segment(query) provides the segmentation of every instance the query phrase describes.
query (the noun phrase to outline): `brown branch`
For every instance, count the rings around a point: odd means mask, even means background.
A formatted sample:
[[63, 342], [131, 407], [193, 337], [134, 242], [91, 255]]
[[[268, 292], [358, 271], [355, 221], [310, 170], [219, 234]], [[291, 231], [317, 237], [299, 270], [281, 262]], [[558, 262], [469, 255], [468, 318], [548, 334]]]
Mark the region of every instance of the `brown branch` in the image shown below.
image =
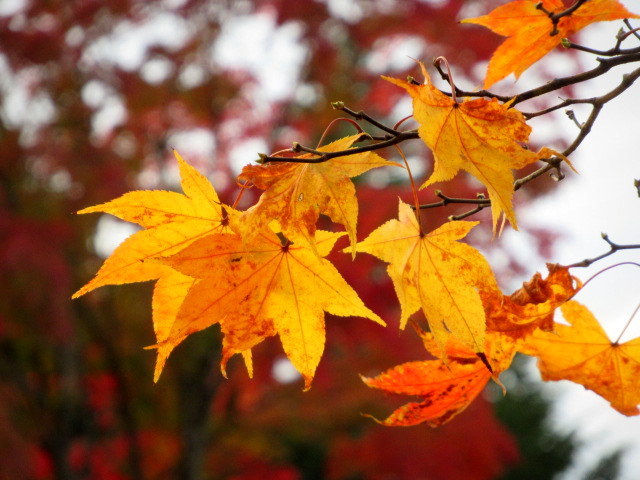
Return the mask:
[[435, 195], [443, 200], [433, 203], [420, 205], [420, 209], [424, 209], [435, 208], [445, 206], [449, 204], [465, 204], [486, 205], [486, 206], [490, 205], [491, 201], [485, 198], [484, 194], [478, 193], [476, 199], [464, 198], [455, 198], [446, 196], [441, 190], [435, 190]]
[[[622, 93], [634, 83], [640, 75], [639, 68], [627, 74], [623, 75], [623, 80], [618, 86], [609, 92], [599, 97], [594, 97], [586, 99], [567, 99], [556, 105], [537, 112], [523, 113], [525, 118], [529, 119], [544, 115], [553, 111], [573, 105], [578, 104], [590, 104], [595, 107], [595, 106], [606, 103]], [[580, 129], [584, 127], [584, 125], [579, 124]]]
[[549, 35], [554, 36], [558, 34], [559, 32], [557, 28], [560, 19], [566, 16], [570, 15], [578, 9], [585, 3], [589, 0], [577, 0], [575, 4], [563, 11], [558, 13], [554, 13], [548, 10], [544, 7], [543, 2], [536, 3], [536, 9], [540, 10], [546, 14], [551, 21], [553, 26], [552, 30]]
[[622, 245], [612, 242], [609, 238], [607, 234], [603, 233], [602, 237], [608, 244], [611, 249], [607, 252], [598, 256], [580, 261], [566, 266], [566, 268], [583, 267], [587, 267], [596, 262], [613, 254], [618, 251], [622, 250], [633, 249], [640, 249], [640, 244], [632, 244]]
[[[498, 95], [485, 90], [474, 91], [472, 92], [462, 90], [456, 87], [456, 94], [460, 97], [484, 97], [495, 98], [500, 101], [505, 103], [512, 100], [511, 107], [519, 103], [571, 85], [584, 82], [600, 76], [617, 66], [640, 61], [640, 51], [633, 49], [626, 53], [610, 58], [598, 58], [599, 65], [591, 70], [577, 74], [553, 80], [539, 87], [511, 96]], [[443, 80], [448, 81], [448, 75], [437, 68], [440, 73]], [[443, 94], [451, 96], [451, 92], [442, 91]]]
[[448, 220], [450, 221], [461, 220], [465, 218], [469, 217], [481, 211], [485, 208], [489, 206], [489, 204], [482, 204], [484, 205], [479, 205], [475, 208], [461, 214], [448, 216]]
[[568, 41], [562, 45], [566, 47], [564, 48], [569, 48], [605, 57], [612, 57], [618, 55], [627, 55], [636, 53], [640, 52], [640, 47], [633, 48], [629, 49], [621, 49], [619, 43], [614, 47], [608, 50], [599, 50], [573, 43], [573, 42]]
[[[478, 193], [475, 199], [471, 198], [458, 198], [448, 197], [439, 190], [436, 190], [435, 195], [442, 199], [440, 202], [420, 205], [420, 209], [425, 209], [443, 207], [449, 204], [459, 204], [476, 205], [476, 207], [468, 211], [458, 215], [451, 215], [448, 220], [459, 220], [473, 215], [481, 211], [491, 205], [491, 200], [486, 198], [483, 193]], [[514, 181], [514, 191], [518, 190], [524, 185], [550, 171], [555, 169], [557, 171], [551, 176], [557, 181], [564, 179], [564, 174], [561, 169], [563, 158], [555, 157], [548, 159], [541, 159], [547, 164], [542, 167], [529, 174]]]
[[263, 154], [259, 154], [259, 163], [278, 162], [301, 163], [322, 163], [334, 158], [346, 156], [377, 150], [398, 144], [406, 140], [419, 138], [417, 130], [401, 132], [394, 136], [384, 136], [385, 140], [380, 141], [371, 144], [339, 151], [331, 152], [323, 152], [307, 147], [305, 147], [296, 142], [291, 149], [299, 153], [300, 151], [317, 155], [316, 158], [282, 157], [278, 156], [271, 156]]
[[619, 95], [631, 86], [640, 76], [640, 67], [630, 73], [623, 75], [623, 78], [620, 84], [615, 88], [603, 96], [584, 102], [582, 103], [591, 103], [593, 106], [592, 112], [582, 126], [578, 135], [570, 146], [561, 153], [566, 156], [567, 156], [574, 152], [586, 137], [590, 131], [604, 105]]
[[345, 106], [343, 102], [332, 102], [331, 105], [333, 109], [341, 111], [351, 116], [357, 120], [363, 120], [393, 136], [398, 136], [401, 132], [385, 125], [375, 119], [367, 114], [362, 110], [357, 112]]

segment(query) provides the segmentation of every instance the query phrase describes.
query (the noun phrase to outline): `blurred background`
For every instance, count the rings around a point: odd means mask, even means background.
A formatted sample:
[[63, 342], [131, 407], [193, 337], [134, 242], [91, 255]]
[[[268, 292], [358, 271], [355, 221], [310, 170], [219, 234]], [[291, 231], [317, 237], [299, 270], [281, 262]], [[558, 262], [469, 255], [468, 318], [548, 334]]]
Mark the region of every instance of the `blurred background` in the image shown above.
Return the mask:
[[[240, 361], [230, 361], [228, 381], [219, 374], [220, 335], [216, 327], [191, 336], [173, 353], [157, 385], [152, 383], [155, 352], [141, 349], [155, 343], [151, 319], [151, 284], [105, 287], [73, 302], [70, 295], [91, 278], [114, 247], [135, 229], [106, 215], [75, 216], [76, 211], [136, 189], [179, 189], [179, 180], [171, 146], [210, 178], [225, 203], [232, 203], [237, 193], [235, 178], [241, 167], [264, 153], [289, 147], [293, 141], [313, 146], [336, 115], [328, 103], [337, 100], [392, 124], [412, 111], [409, 98], [379, 75], [419, 77], [414, 60], [446, 55], [461, 88], [472, 89], [481, 83], [488, 59], [501, 38], [477, 27], [457, 25], [457, 20], [482, 14], [501, 2], [449, 0], [270, 0], [52, 1], [0, 0], [0, 287], [0, 479], [112, 479], [116, 480], [207, 479], [418, 479], [441, 480], [522, 479], [617, 479], [624, 448], [617, 445], [597, 454], [576, 474], [574, 458], [589, 442], [575, 434], [572, 427], [554, 428], [552, 389], [542, 390], [522, 358], [504, 380], [510, 390], [505, 397], [492, 387], [467, 410], [444, 427], [383, 428], [359, 414], [367, 413], [382, 417], [408, 399], [386, 397], [364, 386], [357, 374], [374, 375], [401, 362], [426, 358], [421, 342], [409, 331], [398, 333], [398, 303], [383, 264], [363, 254], [353, 263], [348, 255], [333, 253], [331, 258], [365, 303], [390, 324], [385, 330], [364, 319], [327, 318], [327, 347], [311, 391], [303, 393], [300, 379], [285, 358], [277, 338], [254, 348], [256, 378], [249, 380]], [[525, 215], [526, 251], [510, 234], [492, 242], [487, 214], [471, 241], [487, 253], [508, 293], [548, 260], [568, 263], [582, 258], [553, 258], [559, 225], [542, 227]], [[397, 198], [411, 199], [406, 179], [394, 172], [377, 170], [357, 180], [360, 200], [359, 239], [397, 213]], [[538, 66], [528, 78], [534, 83], [579, 71], [581, 58], [564, 52], [562, 60]], [[404, 148], [419, 182], [431, 171], [431, 156], [418, 141]], [[560, 149], [572, 138], [555, 122], [566, 121], [561, 114], [546, 119], [539, 139]], [[557, 184], [543, 177], [518, 193], [519, 208], [525, 211], [530, 200], [542, 198]], [[461, 176], [439, 188], [455, 196], [473, 196], [479, 187], [473, 179]], [[459, 210], [430, 210], [426, 225], [433, 229]], [[345, 123], [330, 131], [333, 138], [353, 133]], [[523, 110], [532, 111], [555, 98], [531, 101]], [[258, 194], [249, 191], [240, 207], [250, 206]], [[422, 192], [422, 201], [430, 201], [434, 194]]]

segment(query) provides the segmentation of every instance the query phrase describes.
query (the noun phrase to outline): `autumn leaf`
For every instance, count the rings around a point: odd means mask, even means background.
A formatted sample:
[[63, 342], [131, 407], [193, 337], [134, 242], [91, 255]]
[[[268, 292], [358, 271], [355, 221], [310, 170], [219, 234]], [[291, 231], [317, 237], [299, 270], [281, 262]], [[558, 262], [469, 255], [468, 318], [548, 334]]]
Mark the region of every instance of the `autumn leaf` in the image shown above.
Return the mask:
[[573, 297], [582, 288], [579, 280], [571, 276], [567, 267], [554, 264], [547, 264], [549, 274], [545, 280], [538, 272], [518, 290], [509, 296], [503, 295], [500, 291], [490, 290], [481, 290], [481, 295], [486, 314], [487, 330], [504, 334], [514, 341], [525, 338], [539, 328], [544, 331], [552, 331], [554, 324], [553, 320], [555, 309]]
[[[240, 180], [250, 182], [265, 191], [256, 204], [243, 213], [240, 225], [243, 236], [249, 238], [276, 218], [279, 222], [286, 236], [302, 236], [313, 245], [317, 221], [320, 214], [328, 215], [333, 222], [344, 225], [353, 246], [356, 242], [356, 231], [358, 208], [355, 187], [350, 178], [360, 175], [373, 168], [399, 164], [385, 160], [374, 152], [365, 152], [357, 154], [334, 158], [322, 163], [268, 163], [264, 165], [246, 165], [239, 176]], [[322, 152], [334, 152], [349, 149], [362, 135], [355, 135], [343, 138], [318, 149]], [[303, 154], [296, 158], [315, 158], [314, 154]]]
[[367, 308], [330, 262], [324, 258], [344, 233], [316, 232], [315, 252], [307, 242], [283, 242], [274, 232], [263, 230], [253, 240], [245, 241], [238, 235], [212, 235], [199, 240], [177, 254], [159, 260], [182, 273], [199, 280], [186, 297], [165, 343], [175, 346], [190, 334], [220, 322], [224, 334], [222, 366], [223, 372], [227, 361], [233, 355], [250, 349], [266, 338], [278, 334], [286, 354], [305, 379], [305, 388], [309, 388], [324, 349], [325, 337], [324, 312], [340, 316], [362, 316], [383, 325], [383, 321]]
[[546, 148], [537, 154], [520, 145], [528, 140], [531, 129], [526, 123], [522, 113], [493, 99], [476, 98], [459, 103], [433, 86], [423, 64], [421, 64], [426, 83], [420, 86], [402, 80], [384, 77], [389, 81], [405, 89], [413, 99], [414, 118], [419, 122], [419, 136], [432, 151], [435, 161], [433, 173], [421, 187], [452, 179], [461, 169], [467, 171], [485, 185], [489, 194], [495, 232], [499, 216], [503, 212], [513, 227], [518, 229], [513, 208], [513, 178], [512, 169], [518, 169], [534, 162], [552, 150]]
[[401, 329], [405, 326], [409, 317], [421, 308], [437, 341], [443, 346], [451, 333], [474, 352], [483, 352], [485, 329], [485, 316], [479, 291], [486, 288], [497, 289], [492, 271], [482, 254], [472, 247], [457, 241], [465, 236], [478, 222], [455, 221], [447, 223], [430, 233], [422, 235], [415, 215], [410, 206], [400, 201], [398, 220], [392, 219], [375, 230], [363, 241], [356, 245], [356, 251], [369, 253], [390, 264], [387, 269], [392, 280], [401, 305]]
[[[425, 422], [434, 427], [442, 425], [464, 410], [477, 396], [482, 390], [493, 375], [484, 362], [471, 350], [454, 338], [449, 338], [444, 348], [440, 348], [438, 342], [433, 341], [430, 334], [421, 333], [424, 343], [428, 351], [438, 359], [433, 360], [410, 362], [395, 367], [373, 378], [361, 377], [369, 387], [380, 389], [388, 393], [411, 395], [423, 397], [422, 401], [405, 404], [380, 423], [389, 426], [410, 426]], [[495, 377], [509, 366], [516, 350], [505, 350], [495, 342], [494, 337], [488, 335], [485, 349], [495, 361], [492, 365]], [[500, 341], [496, 336], [495, 341]]]
[[498, 7], [488, 14], [480, 17], [462, 20], [462, 23], [471, 23], [485, 26], [500, 35], [508, 37], [495, 51], [490, 61], [484, 84], [485, 89], [512, 73], [518, 78], [525, 70], [560, 44], [562, 40], [594, 22], [640, 17], [630, 12], [616, 0], [592, 0], [585, 2], [572, 13], [559, 19], [556, 33], [552, 35], [553, 23], [544, 10], [535, 7], [540, 3], [548, 11], [556, 14], [567, 9], [561, 0], [517, 0]]
[[[81, 210], [80, 214], [99, 212], [108, 213], [124, 220], [135, 223], [145, 228], [126, 239], [104, 263], [94, 278], [72, 296], [76, 298], [104, 285], [115, 285], [160, 279], [155, 286], [153, 296], [154, 328], [158, 342], [164, 341], [182, 301], [194, 281], [165, 265], [147, 260], [176, 253], [198, 239], [215, 232], [221, 233], [230, 232], [229, 221], [239, 213], [221, 203], [211, 183], [195, 169], [185, 162], [179, 154], [174, 151], [180, 171], [183, 194], [167, 191], [136, 191], [127, 193], [112, 201]], [[156, 382], [171, 349], [159, 349], [155, 375]]]
[[640, 337], [624, 343], [612, 342], [591, 312], [584, 306], [574, 301], [570, 301], [561, 307], [565, 319], [571, 325], [555, 324], [555, 333], [538, 331], [529, 337], [521, 352], [538, 357], [538, 366], [544, 380], [569, 380], [578, 383], [600, 395], [611, 403], [612, 407], [624, 415], [631, 416], [640, 414], [638, 407], [640, 400]]

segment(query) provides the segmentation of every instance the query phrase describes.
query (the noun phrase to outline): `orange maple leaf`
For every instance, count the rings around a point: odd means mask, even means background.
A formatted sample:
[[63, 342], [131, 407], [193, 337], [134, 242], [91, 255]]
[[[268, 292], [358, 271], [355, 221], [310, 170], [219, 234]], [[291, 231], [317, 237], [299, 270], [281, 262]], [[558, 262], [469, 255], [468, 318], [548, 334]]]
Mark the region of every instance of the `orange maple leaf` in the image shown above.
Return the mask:
[[545, 12], [536, 7], [540, 2], [547, 11], [557, 14], [567, 9], [561, 0], [517, 0], [498, 7], [488, 14], [480, 17], [462, 20], [462, 23], [470, 23], [482, 25], [503, 36], [509, 37], [495, 51], [490, 61], [484, 84], [485, 89], [512, 73], [518, 77], [529, 67], [560, 44], [562, 40], [594, 22], [640, 17], [630, 12], [616, 0], [592, 0], [585, 2], [576, 10], [570, 14], [559, 19], [556, 33], [552, 35], [553, 23]]
[[[344, 225], [353, 246], [356, 242], [356, 229], [358, 209], [355, 187], [350, 178], [364, 173], [373, 168], [392, 165], [402, 167], [399, 164], [385, 160], [374, 152], [366, 152], [337, 158], [320, 163], [268, 163], [264, 165], [249, 165], [244, 167], [238, 178], [252, 183], [259, 188], [265, 190], [256, 204], [243, 213], [240, 228], [244, 238], [250, 238], [276, 218], [286, 236], [301, 236], [313, 245], [317, 221], [320, 214], [328, 215], [333, 222]], [[320, 152], [334, 152], [349, 149], [362, 135], [346, 137], [319, 148]], [[315, 158], [316, 155], [306, 153], [295, 158]]]
[[632, 416], [640, 414], [638, 407], [640, 400], [640, 337], [624, 343], [612, 342], [591, 312], [584, 306], [572, 300], [562, 306], [561, 310], [566, 320], [571, 326], [555, 323], [555, 333], [536, 331], [519, 351], [538, 357], [538, 366], [544, 380], [569, 380], [578, 383], [600, 395], [610, 402], [613, 408], [625, 415]]
[[424, 188], [436, 182], [450, 180], [462, 169], [468, 172], [485, 185], [489, 194], [495, 232], [499, 216], [503, 212], [513, 227], [517, 228], [512, 202], [513, 192], [513, 178], [512, 169], [519, 169], [554, 152], [547, 147], [536, 154], [520, 145], [527, 141], [531, 131], [521, 112], [500, 103], [495, 99], [490, 100], [479, 98], [458, 103], [432, 85], [426, 69], [421, 65], [426, 84], [418, 85], [397, 79], [384, 77], [389, 81], [405, 89], [413, 99], [414, 118], [419, 122], [419, 136], [432, 151], [435, 161], [433, 173], [420, 188]]
[[552, 331], [554, 324], [553, 320], [555, 309], [573, 297], [581, 289], [581, 282], [570, 274], [567, 267], [554, 264], [546, 264], [550, 274], [544, 280], [539, 272], [533, 276], [531, 280], [523, 283], [523, 287], [509, 296], [503, 295], [500, 291], [488, 290], [480, 291], [485, 309], [488, 331], [499, 332], [514, 340], [523, 339], [539, 328], [544, 331]]
[[422, 234], [416, 217], [410, 206], [400, 201], [398, 220], [392, 219], [375, 230], [364, 240], [356, 245], [356, 251], [369, 253], [389, 263], [387, 270], [392, 280], [401, 305], [401, 329], [405, 326], [409, 317], [421, 307], [437, 341], [443, 346], [451, 333], [474, 352], [483, 352], [485, 329], [485, 315], [478, 289], [497, 289], [495, 279], [489, 266], [482, 254], [472, 247], [456, 241], [465, 236], [478, 222], [455, 221], [447, 223], [428, 234]]
[[[146, 229], [135, 233], [118, 246], [101, 267], [95, 277], [72, 296], [76, 298], [104, 285], [115, 285], [160, 279], [155, 286], [152, 300], [154, 325], [157, 340], [161, 342], [165, 340], [181, 303], [194, 280], [160, 263], [147, 261], [161, 256], [174, 254], [200, 238], [215, 232], [230, 233], [229, 221], [239, 213], [221, 203], [211, 183], [195, 169], [185, 162], [179, 154], [174, 151], [180, 170], [182, 188], [185, 194], [166, 191], [135, 191], [127, 193], [112, 201], [81, 210], [80, 214], [99, 212], [108, 213], [127, 221], [136, 223]], [[155, 375], [156, 382], [171, 349], [162, 347], [158, 352]]]
[[[440, 348], [437, 342], [432, 341], [432, 335], [422, 333], [424, 344], [428, 351], [438, 359], [433, 360], [410, 362], [395, 367], [373, 378], [362, 377], [363, 381], [370, 387], [383, 390], [388, 393], [412, 395], [424, 397], [420, 403], [412, 402], [404, 405], [396, 410], [381, 423], [388, 426], [410, 426], [425, 422], [434, 427], [442, 425], [464, 410], [479, 394], [492, 376], [485, 363], [471, 350], [454, 338], [449, 339], [444, 348]], [[513, 349], [503, 349], [497, 337], [488, 335], [485, 349], [490, 355], [494, 378], [509, 366], [515, 353]]]
[[330, 262], [322, 257], [326, 256], [343, 233], [316, 231], [315, 250], [304, 240], [298, 243], [283, 242], [272, 231], [262, 230], [253, 240], [245, 241], [238, 235], [213, 235], [197, 241], [173, 256], [160, 259], [164, 264], [200, 281], [188, 292], [165, 343], [174, 347], [190, 334], [220, 322], [224, 334], [222, 366], [223, 372], [227, 361], [232, 355], [248, 350], [268, 337], [278, 334], [286, 354], [305, 379], [305, 388], [309, 388], [324, 348], [325, 338], [324, 312], [340, 316], [362, 316], [385, 326], [379, 317], [367, 308]]

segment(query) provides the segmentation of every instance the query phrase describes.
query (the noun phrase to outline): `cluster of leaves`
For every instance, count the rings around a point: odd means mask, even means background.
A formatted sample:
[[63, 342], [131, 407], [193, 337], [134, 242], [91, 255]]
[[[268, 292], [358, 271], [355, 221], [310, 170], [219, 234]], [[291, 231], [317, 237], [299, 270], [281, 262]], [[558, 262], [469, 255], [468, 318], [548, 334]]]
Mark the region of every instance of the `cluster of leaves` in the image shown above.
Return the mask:
[[[120, 0], [113, 2], [17, 2], [0, 12], [0, 67], [3, 76], [0, 115], [0, 281], [4, 293], [0, 311], [0, 477], [121, 479], [200, 478], [290, 478], [323, 468], [317, 478], [342, 478], [339, 466], [347, 461], [352, 471], [427, 473], [435, 478], [490, 478], [519, 457], [511, 435], [495, 418], [490, 404], [483, 400], [446, 427], [403, 440], [390, 450], [375, 424], [359, 416], [358, 411], [379, 412], [394, 401], [363, 387], [355, 372], [372, 372], [420, 356], [420, 343], [370, 322], [327, 322], [327, 345], [310, 393], [279, 382], [272, 369], [284, 356], [278, 342], [262, 342], [252, 381], [240, 373], [223, 382], [216, 365], [220, 355], [220, 335], [216, 328], [194, 336], [172, 354], [171, 368], [154, 386], [152, 352], [140, 352], [140, 346], [154, 343], [148, 305], [152, 284], [139, 284], [124, 290], [106, 287], [73, 303], [68, 297], [100, 267], [100, 233], [122, 227], [117, 221], [98, 215], [75, 217], [69, 213], [140, 188], [172, 188], [173, 157], [166, 145], [176, 146], [204, 173], [215, 178], [220, 199], [233, 197], [235, 169], [229, 155], [253, 138], [266, 142], [263, 150], [278, 151], [296, 138], [316, 138], [335, 114], [325, 99], [339, 98], [350, 104], [361, 102], [378, 115], [388, 115], [403, 93], [378, 75], [381, 71], [403, 76], [412, 66], [408, 61], [397, 63], [399, 45], [418, 42], [427, 57], [437, 50], [469, 75], [477, 61], [488, 59], [497, 39], [478, 28], [470, 43], [467, 28], [453, 23], [472, 2], [404, 0], [389, 10], [388, 3], [356, 0], [349, 7], [365, 9], [365, 16], [347, 16], [331, 2], [280, 0], [217, 2], [194, 0], [183, 2]], [[279, 71], [292, 87], [283, 98], [264, 95], [264, 77], [244, 51], [237, 51], [237, 62], [220, 62], [218, 53], [237, 29], [254, 23], [268, 26], [271, 33], [264, 43], [251, 37], [252, 52], [273, 41], [294, 37], [302, 62]], [[386, 319], [394, 319], [393, 288], [374, 257], [363, 255], [353, 264], [349, 255], [335, 255], [331, 259], [368, 307]], [[377, 202], [381, 191], [366, 183], [359, 183], [359, 233], [392, 216], [395, 204]], [[439, 459], [452, 453], [446, 443], [463, 446], [473, 461], [445, 467]], [[192, 135], [211, 138], [216, 157], [191, 145]], [[495, 443], [490, 446], [473, 430], [479, 421]], [[405, 185], [393, 184], [384, 193], [393, 197], [407, 193]], [[313, 417], [315, 430], [302, 432], [297, 426]], [[454, 182], [456, 192], [470, 188], [462, 176]], [[443, 208], [429, 217], [435, 222], [447, 217]], [[240, 205], [248, 205], [256, 192], [247, 192]], [[429, 460], [418, 460], [425, 447], [432, 453]], [[542, 246], [549, 237], [540, 232], [535, 238]], [[396, 461], [409, 451], [413, 460]], [[354, 448], [369, 452], [354, 457]]]
[[[355, 113], [338, 102], [333, 106], [384, 131], [382, 137], [363, 132], [357, 123], [359, 133], [313, 149], [295, 143], [291, 151], [261, 156], [260, 165], [245, 167], [239, 177], [243, 190], [254, 187], [264, 190], [257, 203], [244, 211], [222, 204], [210, 183], [178, 155], [184, 195], [163, 191], [133, 192], [79, 213], [104, 212], [145, 227], [118, 247], [93, 280], [76, 293], [77, 297], [103, 285], [157, 280], [152, 299], [158, 354], [156, 381], [170, 352], [189, 335], [218, 323], [223, 333], [222, 371], [233, 354], [243, 355], [250, 376], [253, 370], [251, 349], [268, 337], [278, 334], [286, 354], [310, 387], [325, 345], [325, 312], [340, 316], [360, 316], [384, 325], [384, 320], [367, 308], [326, 257], [343, 234], [316, 229], [321, 214], [344, 227], [351, 244], [343, 251], [355, 258], [358, 252], [370, 253], [385, 262], [401, 306], [400, 328], [420, 309], [428, 321], [429, 333], [416, 328], [433, 360], [403, 364], [376, 377], [363, 379], [367, 385], [394, 393], [422, 396], [424, 401], [403, 406], [382, 422], [387, 425], [443, 424], [468, 406], [492, 377], [499, 384], [499, 374], [509, 368], [516, 351], [536, 356], [544, 379], [567, 379], [581, 384], [608, 399], [614, 408], [627, 415], [637, 415], [640, 399], [636, 379], [640, 371], [639, 338], [623, 344], [610, 341], [586, 308], [570, 300], [580, 288], [580, 282], [569, 273], [569, 267], [550, 265], [547, 279], [537, 274], [519, 290], [508, 296], [501, 293], [489, 264], [479, 251], [461, 241], [477, 223], [459, 220], [491, 205], [494, 234], [508, 222], [517, 229], [512, 197], [515, 189], [554, 168], [561, 175], [560, 164], [578, 147], [604, 103], [627, 89], [640, 74], [640, 69], [625, 77], [624, 82], [609, 94], [591, 101], [594, 111], [571, 146], [562, 153], [545, 147], [536, 153], [525, 146], [531, 130], [525, 119], [582, 101], [572, 100], [528, 116], [513, 108], [516, 103], [584, 79], [584, 73], [505, 100], [486, 91], [463, 96], [454, 85], [451, 73], [441, 72], [453, 86], [450, 96], [435, 88], [423, 66], [424, 83], [387, 79], [410, 93], [418, 131], [386, 126], [361, 112]], [[471, 173], [487, 188], [488, 198], [452, 199], [439, 193], [444, 202], [474, 203], [477, 207], [427, 234], [421, 224], [421, 206], [414, 189], [414, 207], [400, 201], [398, 218], [386, 222], [359, 243], [356, 239], [358, 208], [355, 188], [350, 179], [374, 168], [404, 168], [373, 152], [418, 137], [432, 150], [435, 160], [434, 171], [421, 188], [453, 178], [461, 169]], [[560, 0], [535, 1], [514, 1], [482, 17], [465, 21], [484, 25], [510, 38], [494, 53], [485, 82], [486, 88], [510, 73], [520, 74], [559, 43], [571, 45], [562, 38], [595, 21], [638, 17], [613, 0], [578, 1], [567, 10]], [[636, 30], [621, 34], [609, 67], [638, 60], [638, 49], [621, 50], [620, 44]], [[514, 183], [513, 172], [539, 160], [547, 165]], [[559, 306], [570, 326], [557, 325], [552, 317]], [[531, 37], [546, 39], [531, 48]], [[490, 97], [458, 101], [458, 96]]]

